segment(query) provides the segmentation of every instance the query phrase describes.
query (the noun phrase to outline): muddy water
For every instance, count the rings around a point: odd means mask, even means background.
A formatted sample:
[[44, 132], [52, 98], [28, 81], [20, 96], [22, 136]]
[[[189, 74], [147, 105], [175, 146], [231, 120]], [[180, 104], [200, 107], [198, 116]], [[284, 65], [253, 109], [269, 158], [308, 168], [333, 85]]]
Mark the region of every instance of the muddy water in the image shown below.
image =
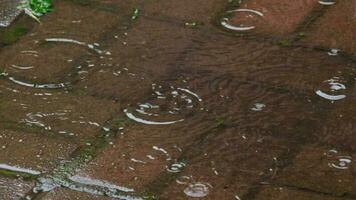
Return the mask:
[[[354, 146], [356, 64], [347, 50], [333, 47], [323, 49], [302, 45], [295, 33], [301, 24], [306, 27], [311, 26], [316, 18], [338, 4], [333, 1], [297, 1], [293, 3], [257, 0], [243, 1], [240, 5], [211, 0], [201, 8], [207, 13], [216, 12], [215, 16], [207, 16], [191, 10], [176, 2], [138, 3], [134, 6], [126, 2], [108, 1], [91, 3], [55, 2], [56, 11], [43, 18], [43, 25], [37, 25], [17, 42], [2, 48], [0, 54], [1, 77], [0, 82], [0, 128], [3, 133], [0, 137], [2, 155], [0, 159], [0, 188], [19, 186], [0, 194], [0, 198], [55, 199], [101, 198], [118, 199], [226, 199], [283, 199], [284, 195], [298, 193], [304, 199], [355, 197], [356, 186], [354, 182], [356, 150]], [[132, 13], [126, 10], [139, 10], [140, 15], [133, 20]], [[298, 14], [288, 18], [289, 13], [299, 9]], [[275, 187], [283, 188], [285, 193], [280, 193]], [[152, 8], [161, 5], [163, 11]], [[127, 8], [122, 14], [119, 8]]]

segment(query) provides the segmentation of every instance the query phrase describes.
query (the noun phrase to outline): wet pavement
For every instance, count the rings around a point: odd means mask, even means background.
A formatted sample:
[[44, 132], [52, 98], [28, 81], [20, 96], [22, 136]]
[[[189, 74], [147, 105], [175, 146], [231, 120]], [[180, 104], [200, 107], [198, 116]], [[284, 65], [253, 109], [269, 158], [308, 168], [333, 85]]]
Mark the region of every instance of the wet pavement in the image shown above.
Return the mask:
[[0, 30], [0, 199], [66, 200], [83, 199], [101, 200], [128, 199], [189, 199], [282, 200], [286, 199], [343, 200], [356, 199], [356, 146], [356, 110], [355, 97], [356, 91], [355, 28], [356, 4], [352, 1], [309, 0], [283, 1], [250, 0], [242, 1], [212, 0], [181, 1], [165, 0], [142, 1], [88, 0], [72, 0], [54, 1], [54, 11], [41, 18], [41, 25], [15, 9], [14, 1], [5, 1], [0, 6], [0, 24], [4, 25]]

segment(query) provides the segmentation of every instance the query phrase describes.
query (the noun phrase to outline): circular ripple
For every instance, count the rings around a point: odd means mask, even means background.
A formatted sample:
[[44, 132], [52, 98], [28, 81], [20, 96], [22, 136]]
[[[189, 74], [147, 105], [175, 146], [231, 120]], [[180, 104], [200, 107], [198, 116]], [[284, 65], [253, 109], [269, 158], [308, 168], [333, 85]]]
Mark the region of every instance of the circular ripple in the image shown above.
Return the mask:
[[129, 108], [124, 110], [127, 117], [137, 122], [150, 125], [167, 125], [176, 123], [184, 121], [184, 116], [190, 113], [194, 112], [199, 105], [202, 100], [196, 93], [187, 88], [173, 87], [173, 86], [165, 88], [160, 85], [154, 84], [152, 86], [152, 98], [148, 101], [144, 103], [138, 104], [136, 108], [132, 109]]
[[[229, 24], [229, 19], [227, 18], [223, 18], [221, 21], [221, 25], [225, 28], [229, 30], [238, 31], [248, 31], [256, 28], [254, 27], [256, 26], [236, 26]], [[264, 16], [263, 13], [255, 10], [249, 9], [235, 9], [237, 10], [227, 11], [227, 13], [240, 12], [245, 12], [256, 15], [262, 17]]]

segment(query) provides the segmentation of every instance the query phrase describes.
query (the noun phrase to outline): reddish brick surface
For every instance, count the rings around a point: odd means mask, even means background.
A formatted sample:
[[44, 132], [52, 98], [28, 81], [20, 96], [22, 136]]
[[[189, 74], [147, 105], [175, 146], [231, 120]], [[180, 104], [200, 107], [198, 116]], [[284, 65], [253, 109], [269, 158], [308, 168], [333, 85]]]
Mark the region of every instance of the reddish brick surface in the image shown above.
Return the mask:
[[241, 25], [246, 26], [255, 26], [254, 32], [272, 36], [285, 35], [294, 31], [297, 26], [303, 22], [303, 21], [318, 4], [318, 2], [313, 0], [297, 0], [293, 1], [285, 0], [251, 0], [242, 3], [239, 7], [239, 9], [250, 9], [258, 11], [263, 13], [263, 17], [257, 15], [250, 12], [234, 12], [234, 14], [230, 21], [231, 24], [237, 26]]
[[330, 6], [325, 12], [325, 14], [316, 21], [307, 31], [307, 37], [303, 41], [303, 45], [311, 46], [315, 46], [322, 47], [326, 49], [335, 48], [354, 54], [356, 53], [356, 41], [353, 39], [356, 33], [356, 29], [354, 25], [356, 18], [356, 2], [351, 0], [347, 0], [343, 1], [339, 1], [334, 5]]

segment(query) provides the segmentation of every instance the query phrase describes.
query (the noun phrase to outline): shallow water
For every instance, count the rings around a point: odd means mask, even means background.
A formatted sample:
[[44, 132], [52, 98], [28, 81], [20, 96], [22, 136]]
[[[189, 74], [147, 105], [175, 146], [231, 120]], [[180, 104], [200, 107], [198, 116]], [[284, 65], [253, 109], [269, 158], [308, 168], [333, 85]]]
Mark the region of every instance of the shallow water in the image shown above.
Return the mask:
[[[32, 29], [17, 42], [0, 48], [1, 75], [0, 80], [0, 130], [10, 136], [0, 136], [2, 147], [0, 157], [0, 188], [12, 185], [2, 181], [7, 171], [18, 176], [32, 175], [34, 179], [27, 182], [33, 185], [20, 196], [36, 199], [50, 197], [86, 198], [79, 195], [107, 197], [114, 199], [152, 199], [156, 196], [165, 199], [263, 199], [267, 196], [277, 199], [293, 196], [309, 199], [323, 199], [323, 195], [333, 197], [343, 194], [352, 199], [355, 195], [355, 127], [355, 95], [356, 65], [352, 48], [344, 48], [335, 38], [326, 46], [305, 42], [323, 22], [318, 20], [346, 3], [331, 1], [298, 0], [293, 2], [259, 0], [241, 1], [240, 5], [211, 1], [188, 2], [167, 0], [140, 4], [118, 1], [93, 1], [85, 6], [71, 1], [55, 2], [55, 11], [42, 18], [43, 24], [32, 24]], [[26, 141], [31, 141], [28, 152], [19, 150]], [[12, 11], [3, 26], [10, 21], [17, 12]], [[53, 145], [50, 141], [58, 141], [63, 148]], [[132, 10], [141, 14], [132, 19]], [[20, 139], [15, 138], [15, 133], [20, 135]], [[62, 188], [67, 192], [56, 192]]]

